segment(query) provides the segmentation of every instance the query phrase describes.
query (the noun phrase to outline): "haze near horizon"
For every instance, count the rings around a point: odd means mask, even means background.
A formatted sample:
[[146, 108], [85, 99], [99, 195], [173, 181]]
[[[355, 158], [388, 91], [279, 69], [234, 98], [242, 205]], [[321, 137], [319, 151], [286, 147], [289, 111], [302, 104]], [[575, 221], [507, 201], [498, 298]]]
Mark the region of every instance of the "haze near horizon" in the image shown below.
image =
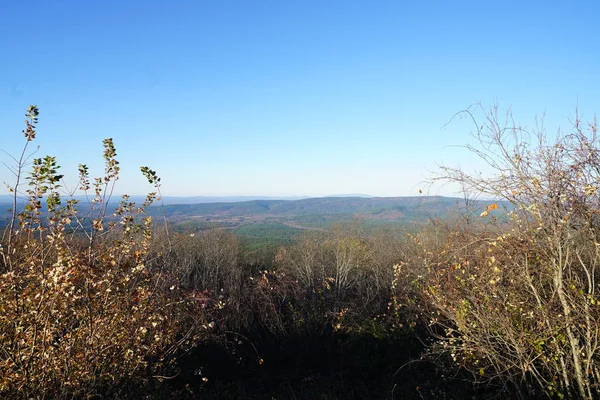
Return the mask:
[[[0, 73], [0, 150], [19, 155], [23, 142], [23, 113], [29, 104], [38, 104], [41, 115], [35, 144], [41, 146], [36, 156], [56, 155], [68, 189], [77, 186], [77, 164], [89, 164], [92, 177], [102, 174], [102, 138], [113, 137], [122, 169], [116, 193], [143, 194], [150, 189], [139, 171], [139, 165], [148, 165], [161, 176], [164, 196], [321, 196], [361, 192], [373, 196], [415, 196], [438, 163], [486, 170], [480, 161], [458, 146], [472, 142], [473, 125], [466, 119], [451, 119], [455, 113], [480, 101], [487, 107], [498, 101], [503, 108], [511, 107], [518, 123], [529, 126], [544, 112], [547, 131], [568, 130], [577, 105], [584, 121], [592, 119], [599, 107], [597, 74], [600, 57], [596, 50], [600, 37], [595, 18], [600, 8], [595, 2], [419, 2], [253, 2], [114, 2], [35, 1], [0, 5], [3, 16]], [[456, 187], [434, 188], [431, 194], [456, 195]], [[0, 167], [0, 181], [14, 182], [10, 171]], [[0, 161], [10, 164], [12, 159], [2, 152]]]

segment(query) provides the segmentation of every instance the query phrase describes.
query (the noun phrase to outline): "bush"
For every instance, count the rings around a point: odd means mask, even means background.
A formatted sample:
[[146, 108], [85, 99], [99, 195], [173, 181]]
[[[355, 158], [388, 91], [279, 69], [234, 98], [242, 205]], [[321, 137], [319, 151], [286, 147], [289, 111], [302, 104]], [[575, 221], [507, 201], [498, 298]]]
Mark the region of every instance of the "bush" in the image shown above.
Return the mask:
[[289, 301], [294, 313], [292, 320], [303, 323], [304, 327], [317, 332], [329, 328], [364, 333], [365, 330], [372, 331], [374, 326], [379, 324], [387, 311], [394, 278], [393, 267], [394, 261], [402, 257], [406, 239], [402, 236], [391, 238], [382, 233], [367, 235], [355, 226], [342, 225], [334, 228], [329, 233], [313, 233], [306, 235], [293, 245], [282, 249], [277, 253], [275, 265], [278, 271], [295, 281], [296, 292]]
[[177, 271], [184, 287], [199, 290], [206, 290], [215, 295], [225, 292], [228, 296], [233, 296], [237, 299], [240, 288], [242, 273], [238, 259], [239, 247], [239, 239], [233, 234], [222, 229], [213, 229], [199, 234], [184, 235], [177, 241], [169, 263], [172, 270]]
[[[424, 288], [432, 310], [432, 322], [440, 335], [437, 349], [460, 366], [469, 370], [477, 380], [509, 387], [520, 397], [541, 393], [558, 397], [594, 398], [600, 395], [600, 378], [598, 336], [600, 332], [600, 307], [598, 293], [600, 250], [598, 209], [600, 204], [598, 185], [600, 177], [600, 144], [595, 120], [585, 128], [577, 117], [569, 134], [560, 133], [551, 141], [543, 130], [530, 132], [515, 125], [509, 113], [503, 118], [495, 106], [485, 117], [485, 123], [476, 131], [479, 147], [469, 147], [495, 170], [496, 174], [489, 177], [451, 168], [443, 168], [440, 179], [458, 182], [470, 190], [487, 194], [510, 205], [510, 222], [489, 224], [485, 229], [468, 229], [443, 235], [441, 247], [423, 247], [429, 257], [421, 259], [430, 271]], [[480, 217], [490, 219], [497, 203], [491, 203]]]
[[[71, 198], [65, 201], [61, 195], [59, 168], [54, 157], [34, 158], [28, 178], [27, 201], [19, 213], [19, 200], [28, 144], [35, 139], [38, 108], [32, 105], [26, 114], [25, 145], [21, 158], [15, 160], [16, 184], [10, 189], [14, 195], [12, 217], [2, 239], [0, 289], [0, 394], [13, 398], [82, 397], [98, 393], [124, 396], [134, 386], [167, 369], [177, 351], [190, 339], [193, 319], [185, 318], [189, 303], [175, 297], [176, 287], [166, 290], [159, 286], [161, 275], [149, 272], [146, 266], [152, 235], [152, 219], [144, 216], [144, 210], [157, 196], [150, 192], [145, 203], [139, 206], [124, 197], [112, 215], [108, 207], [111, 193], [120, 172], [112, 139], [104, 140], [105, 175], [90, 182], [86, 165], [80, 165], [80, 189], [92, 198], [86, 208], [79, 207], [78, 201]], [[160, 180], [151, 169], [141, 168], [148, 180], [158, 188]]]

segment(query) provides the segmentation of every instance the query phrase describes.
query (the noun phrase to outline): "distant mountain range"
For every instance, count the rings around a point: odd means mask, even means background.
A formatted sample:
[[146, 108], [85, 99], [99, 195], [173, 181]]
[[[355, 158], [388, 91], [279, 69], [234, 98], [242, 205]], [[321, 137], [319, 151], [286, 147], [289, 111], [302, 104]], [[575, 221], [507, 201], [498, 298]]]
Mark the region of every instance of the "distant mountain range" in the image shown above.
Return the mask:
[[388, 212], [402, 213], [407, 211], [412, 212], [419, 210], [440, 211], [458, 207], [463, 200], [458, 198], [452, 198], [437, 196], [427, 197], [335, 197], [310, 198], [295, 200], [285, 200], [265, 199], [235, 202], [223, 202], [188, 204], [171, 204], [164, 207], [167, 215], [207, 215], [238, 216], [262, 214], [277, 215], [337, 214], [379, 214]]
[[[174, 221], [187, 220], [192, 219], [209, 221], [248, 222], [253, 221], [272, 222], [330, 220], [349, 219], [388, 221], [400, 221], [409, 222], [422, 221], [435, 217], [443, 217], [464, 210], [464, 199], [438, 196], [422, 196], [418, 197], [337, 197], [311, 198], [296, 200], [256, 200], [233, 203], [229, 202], [186, 204], [170, 204], [161, 209], [153, 208], [151, 212], [155, 214], [163, 213]], [[484, 208], [485, 202], [476, 203], [476, 207]]]
[[[310, 198], [307, 196], [235, 196], [165, 196], [162, 198], [164, 204], [194, 204], [205, 203], [228, 202], [241, 202], [257, 200], [296, 200]], [[0, 195], [0, 205], [13, 203], [13, 197], [9, 195]], [[130, 196], [131, 201], [140, 202], [144, 202], [145, 196], [134, 195], [136, 196]], [[121, 200], [121, 196], [117, 195], [112, 195], [110, 202], [118, 202]], [[74, 196], [75, 199], [82, 200], [86, 200], [85, 196]], [[20, 201], [24, 201], [25, 197], [20, 197]]]
[[[235, 196], [231, 197], [164, 197], [164, 207], [152, 207], [146, 211], [155, 216], [165, 216], [174, 224], [186, 223], [201, 226], [221, 226], [234, 228], [251, 224], [281, 224], [300, 229], [323, 228], [333, 222], [352, 220], [357, 220], [373, 223], [387, 222], [400, 223], [421, 223], [433, 218], [442, 218], [463, 212], [465, 207], [464, 199], [438, 196], [398, 197], [334, 197], [312, 198], [263, 198], [257, 199], [251, 196]], [[0, 196], [0, 218], [6, 219], [9, 215], [6, 209], [10, 207], [12, 200], [9, 196]], [[475, 210], [484, 208], [489, 202], [480, 201], [475, 203]], [[143, 202], [144, 196], [132, 196], [131, 201]], [[120, 198], [115, 195], [110, 203], [117, 202]]]

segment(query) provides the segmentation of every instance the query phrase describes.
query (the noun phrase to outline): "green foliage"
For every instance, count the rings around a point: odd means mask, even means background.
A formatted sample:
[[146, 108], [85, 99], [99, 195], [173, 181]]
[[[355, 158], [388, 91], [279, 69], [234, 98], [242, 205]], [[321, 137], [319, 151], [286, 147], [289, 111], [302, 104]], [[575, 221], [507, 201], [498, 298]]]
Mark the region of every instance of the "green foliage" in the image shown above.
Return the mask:
[[247, 249], [251, 251], [266, 247], [279, 247], [292, 244], [297, 236], [302, 232], [302, 230], [281, 224], [276, 224], [247, 224], [236, 227], [233, 231], [236, 234], [242, 239]]

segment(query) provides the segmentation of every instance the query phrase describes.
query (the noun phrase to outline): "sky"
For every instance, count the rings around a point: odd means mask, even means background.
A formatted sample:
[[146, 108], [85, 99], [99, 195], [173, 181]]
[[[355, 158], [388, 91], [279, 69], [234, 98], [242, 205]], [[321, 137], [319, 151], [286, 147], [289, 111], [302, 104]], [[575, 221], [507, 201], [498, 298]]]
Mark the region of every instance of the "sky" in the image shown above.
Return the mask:
[[[46, 155], [57, 156], [67, 189], [77, 187], [77, 164], [88, 164], [92, 175], [102, 175], [102, 138], [113, 138], [122, 170], [116, 193], [143, 194], [152, 189], [138, 171], [142, 164], [154, 169], [162, 179], [162, 195], [183, 196], [263, 195], [268, 196], [316, 196], [357, 193], [378, 196], [415, 196], [441, 164], [473, 170], [484, 168], [481, 162], [459, 146], [473, 144], [473, 126], [463, 119], [447, 124], [455, 113], [477, 103], [511, 108], [518, 122], [526, 125], [545, 112], [548, 129], [567, 128], [577, 106], [588, 120], [600, 109], [600, 28], [597, 22], [600, 3], [593, 1], [291, 1], [64, 1], [0, 1], [0, 156], [1, 162], [11, 165], [9, 154], [18, 155], [23, 147], [23, 115], [29, 104], [37, 104], [40, 111], [35, 157]], [[433, 187], [434, 194], [455, 195], [455, 186]], [[9, 183], [15, 179], [7, 168], [0, 165], [0, 180]]]

